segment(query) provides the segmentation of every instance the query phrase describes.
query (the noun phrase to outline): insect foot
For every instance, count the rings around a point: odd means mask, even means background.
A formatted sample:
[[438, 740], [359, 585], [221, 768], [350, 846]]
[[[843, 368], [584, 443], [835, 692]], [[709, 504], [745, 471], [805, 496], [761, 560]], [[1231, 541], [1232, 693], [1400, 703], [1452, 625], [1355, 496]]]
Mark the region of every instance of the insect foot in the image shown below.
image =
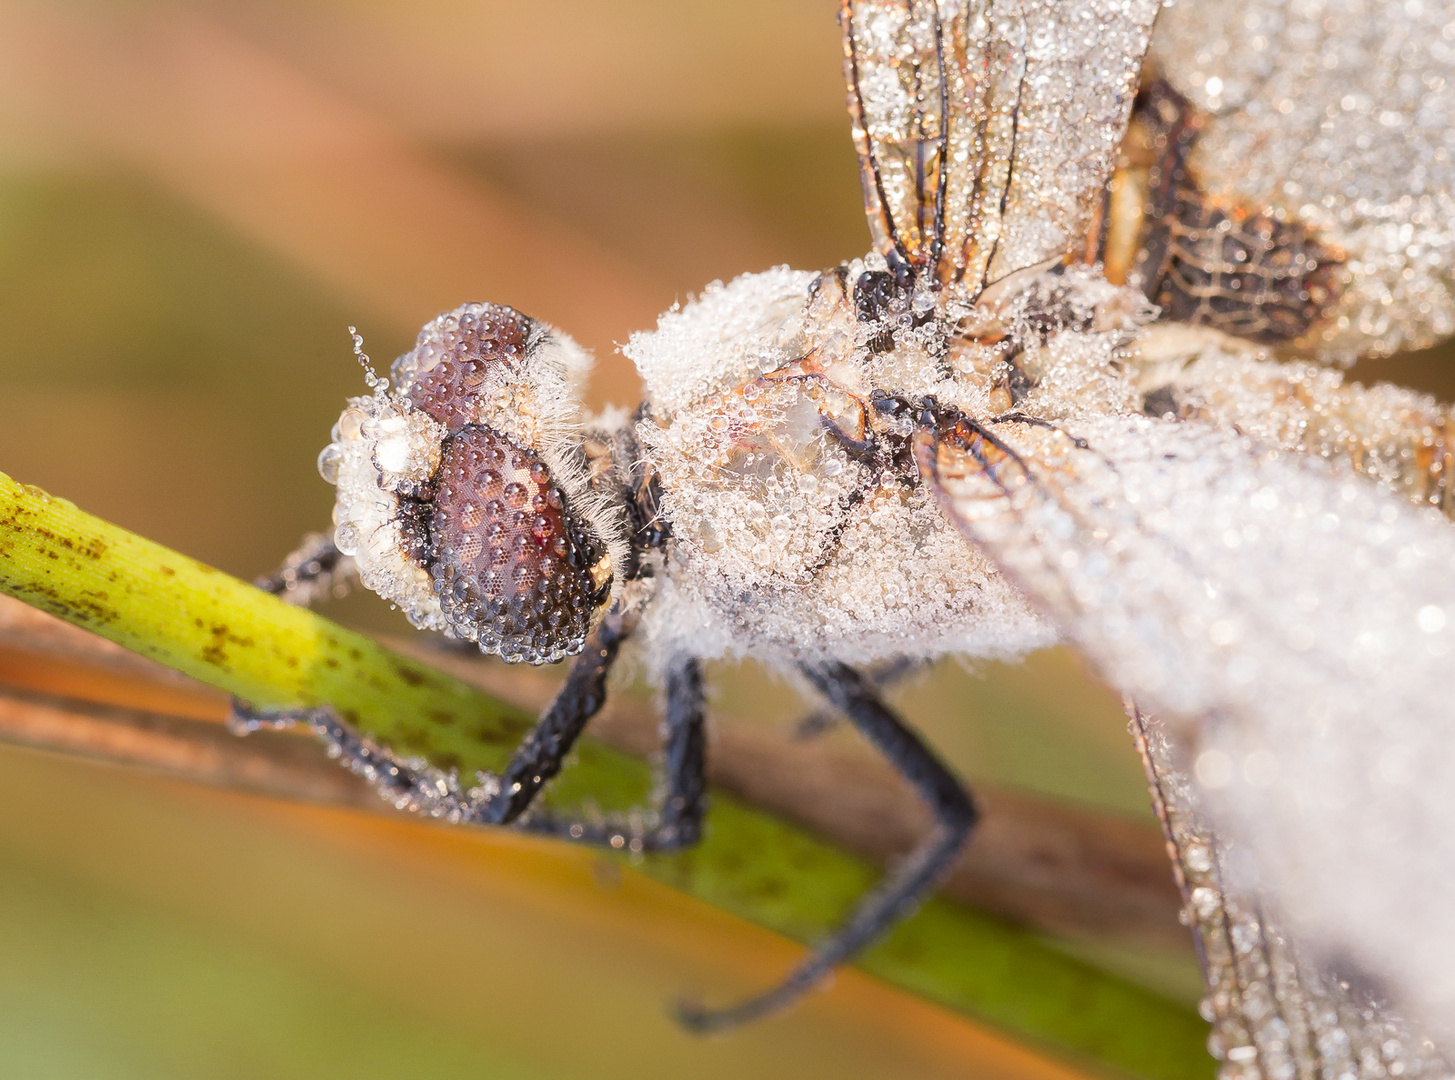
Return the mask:
[[373, 786], [381, 797], [397, 809], [457, 823], [484, 821], [484, 810], [499, 793], [498, 779], [482, 772], [476, 775], [477, 785], [466, 791], [453, 771], [439, 770], [420, 757], [403, 758], [349, 727], [328, 707], [281, 710], [259, 709], [234, 698], [226, 722], [231, 732], [242, 737], [260, 730], [281, 730], [301, 724], [325, 743], [330, 756]]
[[415, 625], [469, 640], [511, 662], [550, 663], [580, 652], [589, 632], [609, 606], [625, 555], [623, 513], [590, 488], [577, 434], [578, 388], [591, 361], [568, 337], [503, 305], [467, 304], [426, 324], [413, 350], [394, 361], [391, 382], [375, 378], [373, 395], [351, 399], [318, 463], [323, 477], [337, 486], [334, 541], [340, 551], [355, 558], [364, 585], [400, 606]]

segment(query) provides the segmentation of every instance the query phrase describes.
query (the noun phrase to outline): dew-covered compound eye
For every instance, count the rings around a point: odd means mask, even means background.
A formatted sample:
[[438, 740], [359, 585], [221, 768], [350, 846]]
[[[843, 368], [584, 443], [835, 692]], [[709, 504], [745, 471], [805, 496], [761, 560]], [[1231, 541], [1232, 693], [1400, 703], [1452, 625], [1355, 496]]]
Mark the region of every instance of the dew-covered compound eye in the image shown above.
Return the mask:
[[610, 590], [610, 572], [605, 546], [566, 507], [565, 498], [543, 461], [486, 427], [471, 424], [446, 440], [435, 490], [426, 561], [441, 608], [452, 627], [470, 626], [483, 651], [527, 659], [546, 658], [576, 651], [589, 630], [592, 617]]
[[424, 328], [414, 349], [394, 362], [392, 388], [380, 383], [371, 397], [352, 399], [320, 461], [320, 470], [337, 488], [335, 542], [356, 559], [364, 585], [401, 606], [414, 624], [478, 642], [481, 649], [513, 661], [552, 662], [577, 652], [611, 598], [613, 581], [612, 537], [618, 529], [609, 507], [590, 489], [573, 442], [577, 385], [589, 360], [569, 339], [505, 306], [471, 304], [441, 316]]

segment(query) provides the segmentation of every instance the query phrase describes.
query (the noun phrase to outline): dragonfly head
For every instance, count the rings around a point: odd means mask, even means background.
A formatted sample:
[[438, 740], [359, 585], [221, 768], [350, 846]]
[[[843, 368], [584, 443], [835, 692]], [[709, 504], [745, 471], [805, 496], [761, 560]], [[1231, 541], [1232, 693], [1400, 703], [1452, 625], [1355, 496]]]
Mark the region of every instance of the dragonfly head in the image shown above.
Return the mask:
[[400, 606], [416, 625], [477, 642], [482, 650], [515, 662], [550, 663], [577, 652], [611, 600], [615, 574], [598, 497], [589, 488], [579, 449], [579, 388], [590, 358], [567, 337], [507, 306], [475, 303], [437, 317], [422, 329], [414, 349], [393, 362], [390, 380], [374, 379], [374, 394], [351, 400], [320, 459], [320, 472], [337, 486], [335, 543], [356, 559], [363, 584]]

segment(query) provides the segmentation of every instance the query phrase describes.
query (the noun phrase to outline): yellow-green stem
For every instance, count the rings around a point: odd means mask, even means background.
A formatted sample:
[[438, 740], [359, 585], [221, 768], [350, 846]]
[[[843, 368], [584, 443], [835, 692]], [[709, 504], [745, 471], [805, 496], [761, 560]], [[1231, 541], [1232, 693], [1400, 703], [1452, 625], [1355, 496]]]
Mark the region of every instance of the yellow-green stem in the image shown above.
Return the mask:
[[[395, 748], [465, 772], [500, 769], [532, 719], [528, 714], [304, 609], [295, 608], [241, 581], [117, 527], [0, 473], [0, 590], [261, 707], [284, 709], [328, 704], [358, 730]], [[894, 983], [1078, 1059], [1153, 1080], [1201, 1080], [1213, 1074], [1204, 1049], [1206, 1026], [1190, 1011], [1063, 955], [1026, 931], [936, 898], [860, 959], [861, 966]], [[692, 852], [641, 859], [639, 869], [709, 902], [805, 942], [817, 939], [840, 920], [877, 875], [873, 867], [772, 816], [717, 794], [706, 839]], [[648, 789], [646, 765], [588, 740], [551, 793], [557, 802], [588, 796], [604, 806], [619, 806], [641, 798]]]

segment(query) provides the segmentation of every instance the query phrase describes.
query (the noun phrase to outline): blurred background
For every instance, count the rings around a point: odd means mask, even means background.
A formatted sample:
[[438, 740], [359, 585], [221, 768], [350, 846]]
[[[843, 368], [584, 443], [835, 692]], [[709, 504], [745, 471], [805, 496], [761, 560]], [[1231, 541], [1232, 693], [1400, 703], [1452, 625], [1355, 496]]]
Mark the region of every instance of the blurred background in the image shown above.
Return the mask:
[[[783, 263], [819, 269], [861, 253], [868, 243], [844, 109], [834, 0], [745, 0], [720, 6], [644, 0], [519, 3], [473, 0], [31, 4], [0, 0], [0, 470], [245, 579], [270, 571], [305, 531], [327, 526], [332, 495], [313, 465], [346, 396], [364, 391], [345, 328], [356, 324], [378, 367], [409, 347], [420, 323], [466, 300], [503, 301], [568, 330], [598, 356], [591, 404], [636, 403], [637, 378], [615, 346], [712, 280]], [[467, 834], [343, 810], [282, 804], [8, 747], [0, 760], [0, 1072], [23, 1077], [282, 1077], [456, 1075], [515, 1077], [1069, 1075], [1064, 1067], [991, 1031], [852, 973], [793, 1014], [719, 1041], [689, 1039], [665, 1018], [671, 997], [765, 984], [793, 961], [797, 947], [579, 851], [505, 835]], [[1154, 822], [1117, 699], [1062, 652], [1017, 666], [945, 667], [908, 684], [895, 700], [968, 777]], [[1082, 939], [1062, 946], [1182, 1002], [1199, 993], [1192, 948], [1150, 950]], [[781, 726], [803, 709], [757, 672], [713, 672], [719, 711]], [[371, 597], [355, 597], [328, 613], [370, 631], [401, 633], [402, 618]], [[1385, 370], [1438, 390], [1439, 360], [1423, 356]]]

